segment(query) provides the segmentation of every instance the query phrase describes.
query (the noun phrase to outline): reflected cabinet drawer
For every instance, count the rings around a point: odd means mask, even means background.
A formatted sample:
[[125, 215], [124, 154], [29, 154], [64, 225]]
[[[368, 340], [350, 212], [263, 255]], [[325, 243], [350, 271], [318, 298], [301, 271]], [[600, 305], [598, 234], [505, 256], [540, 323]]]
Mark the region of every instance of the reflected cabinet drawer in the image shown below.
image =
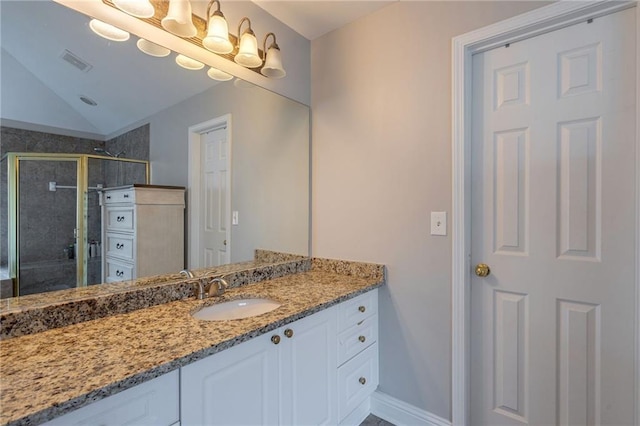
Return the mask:
[[133, 231], [134, 227], [134, 212], [133, 208], [106, 208], [106, 224], [107, 230]]
[[113, 282], [131, 280], [133, 275], [133, 265], [122, 262], [107, 257], [105, 266], [106, 278], [106, 282]]
[[129, 261], [133, 261], [134, 245], [134, 239], [133, 235], [108, 233], [106, 235], [106, 256], [120, 258]]
[[104, 205], [119, 203], [133, 203], [135, 200], [135, 191], [131, 188], [126, 189], [118, 190], [113, 190], [105, 191], [102, 200]]

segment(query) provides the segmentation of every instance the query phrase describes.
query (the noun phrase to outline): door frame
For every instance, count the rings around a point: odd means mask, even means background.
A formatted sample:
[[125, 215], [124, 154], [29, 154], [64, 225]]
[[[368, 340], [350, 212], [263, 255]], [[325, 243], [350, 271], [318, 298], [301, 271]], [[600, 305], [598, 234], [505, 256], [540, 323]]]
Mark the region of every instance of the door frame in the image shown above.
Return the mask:
[[200, 192], [201, 188], [200, 181], [200, 161], [202, 136], [208, 132], [222, 128], [226, 128], [226, 137], [228, 149], [228, 165], [226, 205], [227, 205], [227, 248], [230, 257], [232, 244], [231, 237], [231, 194], [232, 134], [231, 130], [232, 122], [232, 114], [226, 114], [207, 121], [188, 127], [188, 185], [187, 189], [188, 197], [188, 218], [187, 233], [189, 240], [188, 245], [189, 249], [187, 265], [189, 269], [201, 268], [198, 255], [201, 231], [200, 227], [201, 205]]
[[[471, 240], [471, 188], [470, 175], [471, 167], [472, 55], [509, 43], [528, 38], [631, 7], [636, 7], [636, 22], [640, 24], [640, 9], [635, 2], [616, 3], [605, 1], [584, 2], [561, 1], [453, 38], [452, 43], [452, 237], [452, 383], [452, 425], [469, 425], [470, 379], [470, 324]], [[640, 29], [636, 34], [636, 154], [636, 253], [640, 253], [640, 93], [640, 42]], [[635, 399], [640, 401], [640, 325], [636, 325], [635, 342]], [[636, 324], [640, 324], [640, 261], [636, 260], [635, 270], [636, 292]], [[635, 408], [635, 424], [640, 423], [640, 403]]]

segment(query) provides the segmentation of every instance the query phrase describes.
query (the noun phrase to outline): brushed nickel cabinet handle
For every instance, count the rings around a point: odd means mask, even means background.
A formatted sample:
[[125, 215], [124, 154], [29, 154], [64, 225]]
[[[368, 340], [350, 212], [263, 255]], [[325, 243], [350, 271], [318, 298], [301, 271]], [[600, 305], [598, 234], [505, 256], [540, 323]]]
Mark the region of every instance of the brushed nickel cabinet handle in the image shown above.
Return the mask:
[[360, 376], [359, 381], [362, 385], [365, 385], [366, 383], [366, 378], [362, 377], [361, 378]]
[[281, 339], [279, 335], [275, 335], [271, 337], [271, 341], [275, 344], [279, 344]]
[[292, 329], [287, 329], [284, 331], [284, 335], [288, 338], [291, 338], [293, 335], [294, 334]]

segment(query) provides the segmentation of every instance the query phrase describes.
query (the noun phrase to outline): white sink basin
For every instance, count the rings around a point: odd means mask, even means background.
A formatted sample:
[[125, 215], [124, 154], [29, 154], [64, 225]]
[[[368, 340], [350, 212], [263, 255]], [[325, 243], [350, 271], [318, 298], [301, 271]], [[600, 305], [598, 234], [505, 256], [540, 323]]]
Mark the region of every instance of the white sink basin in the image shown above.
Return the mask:
[[272, 300], [263, 298], [245, 298], [216, 304], [202, 308], [192, 314], [193, 318], [209, 321], [241, 319], [251, 317], [263, 314], [272, 311], [282, 305]]

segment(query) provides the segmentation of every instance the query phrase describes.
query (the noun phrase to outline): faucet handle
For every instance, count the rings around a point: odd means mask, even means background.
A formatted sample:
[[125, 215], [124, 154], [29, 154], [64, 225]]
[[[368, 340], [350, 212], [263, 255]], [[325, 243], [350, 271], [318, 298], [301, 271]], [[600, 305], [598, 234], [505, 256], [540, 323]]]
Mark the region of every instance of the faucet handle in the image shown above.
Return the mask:
[[[209, 281], [209, 295], [220, 296], [223, 294], [228, 287], [228, 283], [221, 277], [216, 277]], [[215, 293], [214, 294], [212, 289], [215, 282], [216, 286], [217, 284], [217, 288]]]
[[205, 287], [200, 279], [196, 281], [194, 281], [194, 294], [196, 298], [196, 299], [200, 300], [204, 299], [209, 296], [208, 295], [207, 291], [205, 291]]

